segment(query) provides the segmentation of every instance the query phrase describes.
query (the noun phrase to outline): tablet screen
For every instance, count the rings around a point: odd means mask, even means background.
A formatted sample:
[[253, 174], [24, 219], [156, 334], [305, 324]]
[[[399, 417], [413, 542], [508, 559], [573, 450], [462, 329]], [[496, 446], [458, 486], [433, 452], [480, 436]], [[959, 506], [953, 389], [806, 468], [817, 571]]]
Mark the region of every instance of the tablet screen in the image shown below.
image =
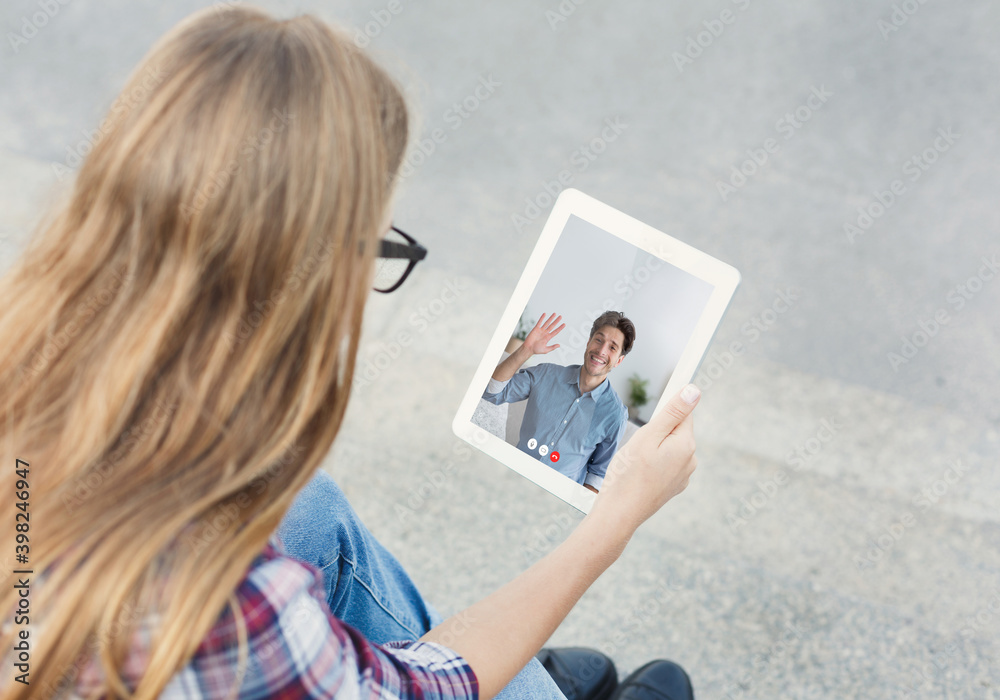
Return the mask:
[[[681, 244], [665, 234], [650, 237], [650, 231], [606, 230], [615, 221], [567, 210], [556, 232], [546, 227], [462, 406], [456, 419], [456, 433], [465, 438], [474, 428], [485, 451], [584, 511], [592, 493], [600, 490], [607, 467], [617, 451], [651, 418], [669, 385], [684, 386], [695, 372], [690, 362], [693, 338], [708, 327], [710, 337], [720, 319], [706, 313], [721, 281], [710, 278], [695, 256], [679, 254]], [[726, 306], [735, 288], [730, 275], [723, 280]], [[672, 382], [687, 353], [688, 364], [678, 382]], [[549, 221], [557, 217], [558, 203]]]

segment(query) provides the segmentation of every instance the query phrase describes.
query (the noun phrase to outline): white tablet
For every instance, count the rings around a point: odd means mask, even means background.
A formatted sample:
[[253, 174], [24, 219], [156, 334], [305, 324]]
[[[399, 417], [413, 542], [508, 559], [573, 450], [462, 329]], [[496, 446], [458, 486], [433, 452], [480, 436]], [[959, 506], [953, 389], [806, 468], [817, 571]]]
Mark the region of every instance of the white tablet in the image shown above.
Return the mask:
[[573, 188], [560, 194], [452, 423], [456, 435], [581, 511], [588, 513], [612, 457], [675, 393], [692, 380], [741, 279], [738, 270]]

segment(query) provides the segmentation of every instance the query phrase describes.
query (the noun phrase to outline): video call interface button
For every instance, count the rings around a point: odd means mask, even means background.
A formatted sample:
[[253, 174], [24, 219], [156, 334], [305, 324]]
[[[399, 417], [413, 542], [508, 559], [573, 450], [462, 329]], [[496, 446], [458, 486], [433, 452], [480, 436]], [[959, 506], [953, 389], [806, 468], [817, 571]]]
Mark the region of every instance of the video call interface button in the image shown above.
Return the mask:
[[536, 439], [535, 438], [531, 438], [527, 441], [527, 445], [528, 449], [533, 450], [537, 447], [538, 443]]
[[548, 454], [549, 449], [547, 445], [541, 445], [538, 449], [539, 454], [544, 457]]

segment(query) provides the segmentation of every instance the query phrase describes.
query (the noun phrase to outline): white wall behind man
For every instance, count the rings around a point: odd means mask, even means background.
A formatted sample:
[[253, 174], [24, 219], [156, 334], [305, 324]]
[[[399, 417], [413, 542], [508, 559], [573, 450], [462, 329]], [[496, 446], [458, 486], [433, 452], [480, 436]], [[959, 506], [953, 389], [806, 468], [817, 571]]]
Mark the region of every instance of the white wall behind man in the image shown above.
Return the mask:
[[636, 325], [636, 341], [631, 352], [609, 376], [613, 388], [627, 404], [629, 393], [628, 378], [634, 374], [650, 380], [646, 390], [651, 400], [638, 414], [645, 421], [666, 384], [712, 290], [710, 285], [577, 217], [571, 216], [522, 315], [526, 323], [533, 323], [543, 314], [558, 313], [567, 327], [553, 340], [561, 346], [550, 353], [533, 357], [525, 366], [547, 362], [566, 365], [580, 364], [593, 320], [605, 309], [621, 310]]

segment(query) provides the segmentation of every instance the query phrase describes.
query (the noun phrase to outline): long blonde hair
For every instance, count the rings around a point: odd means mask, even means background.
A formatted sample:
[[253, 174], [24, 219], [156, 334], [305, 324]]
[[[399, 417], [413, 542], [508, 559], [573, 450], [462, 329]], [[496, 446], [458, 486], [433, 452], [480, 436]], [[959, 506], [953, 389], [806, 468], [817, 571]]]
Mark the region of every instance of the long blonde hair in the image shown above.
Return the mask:
[[[191, 656], [228, 603], [241, 623], [232, 593], [292, 502], [328, 453], [345, 413], [379, 236], [389, 209], [408, 134], [406, 105], [398, 85], [341, 31], [307, 15], [279, 21], [257, 9], [217, 6], [194, 13], [158, 41], [133, 73], [98, 132], [67, 199], [37, 231], [24, 253], [1, 281], [0, 435], [3, 452], [3, 553], [13, 552], [15, 459], [28, 463], [30, 561], [14, 566], [34, 570], [31, 598], [31, 686], [9, 683], [2, 698], [57, 694], [71, 687], [84, 657], [98, 653], [107, 697], [132, 697], [120, 671], [140, 618], [157, 620], [151, 655], [133, 696], [155, 698]], [[19, 599], [8, 578], [2, 592], [2, 617], [9, 621]], [[2, 637], [5, 651], [11, 649], [19, 627], [7, 624]]]

